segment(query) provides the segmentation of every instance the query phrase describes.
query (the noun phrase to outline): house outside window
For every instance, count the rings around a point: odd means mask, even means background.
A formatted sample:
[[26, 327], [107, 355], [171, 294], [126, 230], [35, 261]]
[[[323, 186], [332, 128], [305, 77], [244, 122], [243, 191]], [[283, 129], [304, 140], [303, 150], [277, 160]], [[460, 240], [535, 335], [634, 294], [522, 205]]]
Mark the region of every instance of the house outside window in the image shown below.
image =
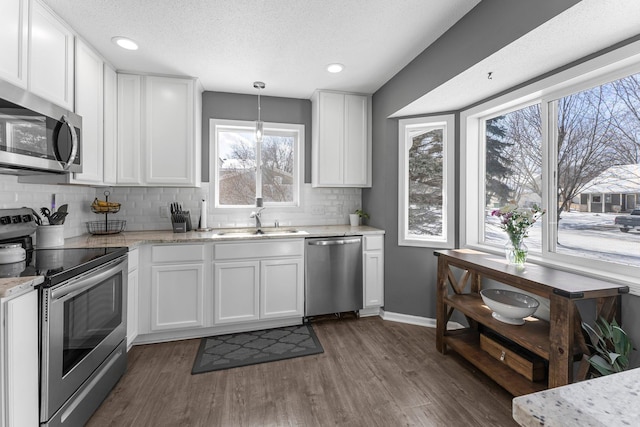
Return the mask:
[[302, 149], [304, 138], [304, 125], [265, 123], [263, 140], [256, 143], [254, 122], [210, 119], [211, 167], [214, 184], [212, 186], [216, 208], [235, 208], [255, 206], [256, 198], [261, 197], [265, 205], [278, 206], [299, 206], [299, 196], [302, 177]]
[[[526, 241], [532, 259], [537, 262], [560, 266], [631, 283], [640, 274], [640, 255], [637, 232], [622, 233], [614, 224], [615, 216], [631, 211], [636, 205], [636, 196], [640, 190], [640, 63], [631, 64], [625, 53], [614, 52], [477, 106], [461, 114], [462, 125], [461, 136], [464, 212], [462, 229], [465, 245], [499, 253], [508, 238], [490, 211], [510, 202], [524, 208], [541, 203], [548, 213], [532, 228]], [[631, 286], [632, 292], [640, 294], [640, 286]], [[633, 49], [640, 51], [640, 42]]]
[[452, 248], [454, 244], [454, 213], [455, 209], [454, 200], [454, 116], [441, 116], [399, 120], [399, 245], [408, 246], [419, 246], [439, 248]]

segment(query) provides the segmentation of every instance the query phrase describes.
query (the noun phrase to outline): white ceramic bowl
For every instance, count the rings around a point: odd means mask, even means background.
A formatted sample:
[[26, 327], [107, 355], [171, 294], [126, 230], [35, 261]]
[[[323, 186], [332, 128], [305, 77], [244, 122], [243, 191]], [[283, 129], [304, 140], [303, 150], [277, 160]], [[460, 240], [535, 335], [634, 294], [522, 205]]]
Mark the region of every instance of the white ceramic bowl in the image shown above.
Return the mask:
[[512, 291], [500, 289], [483, 289], [480, 293], [485, 304], [493, 311], [492, 316], [496, 319], [502, 322], [514, 325], [521, 325], [525, 323], [524, 318], [533, 314], [539, 306], [539, 301], [528, 295]]

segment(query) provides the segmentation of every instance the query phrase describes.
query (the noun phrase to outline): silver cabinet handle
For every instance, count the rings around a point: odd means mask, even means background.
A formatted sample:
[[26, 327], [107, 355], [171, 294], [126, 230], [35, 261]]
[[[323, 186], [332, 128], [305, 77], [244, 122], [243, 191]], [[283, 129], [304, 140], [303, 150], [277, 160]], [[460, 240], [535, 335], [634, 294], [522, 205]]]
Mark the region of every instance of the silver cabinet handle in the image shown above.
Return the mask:
[[322, 246], [341, 245], [357, 243], [359, 243], [362, 241], [359, 239], [342, 239], [338, 240], [328, 240], [312, 241], [308, 241], [308, 245], [317, 246]]
[[63, 170], [67, 170], [71, 167], [77, 153], [78, 145], [78, 141], [77, 134], [73, 125], [70, 123], [65, 115], [62, 115], [61, 121], [68, 126], [71, 134], [72, 144], [72, 149], [69, 157], [66, 162], [61, 162], [62, 167], [63, 165]]

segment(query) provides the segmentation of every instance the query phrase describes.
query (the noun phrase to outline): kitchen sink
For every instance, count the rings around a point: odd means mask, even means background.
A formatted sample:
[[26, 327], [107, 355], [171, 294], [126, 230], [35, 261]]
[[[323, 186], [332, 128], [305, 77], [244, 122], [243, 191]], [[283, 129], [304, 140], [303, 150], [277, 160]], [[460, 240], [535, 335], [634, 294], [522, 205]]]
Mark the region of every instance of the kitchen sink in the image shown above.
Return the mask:
[[264, 236], [287, 235], [302, 234], [307, 234], [306, 232], [293, 228], [285, 228], [275, 227], [271, 228], [267, 227], [264, 227], [259, 229], [253, 228], [231, 229], [221, 229], [216, 231], [216, 235], [223, 236], [236, 236], [240, 237], [245, 236], [251, 236], [255, 237]]

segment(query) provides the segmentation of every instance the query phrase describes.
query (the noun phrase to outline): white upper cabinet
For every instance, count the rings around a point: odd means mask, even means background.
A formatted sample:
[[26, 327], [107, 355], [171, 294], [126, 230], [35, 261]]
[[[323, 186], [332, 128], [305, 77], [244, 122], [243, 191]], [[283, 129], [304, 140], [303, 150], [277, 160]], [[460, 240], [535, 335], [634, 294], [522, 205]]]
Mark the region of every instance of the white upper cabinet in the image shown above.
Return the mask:
[[0, 78], [1, 78], [23, 88], [27, 88], [27, 68], [28, 12], [28, 0], [2, 0], [2, 7], [0, 15], [0, 53]]
[[142, 77], [138, 75], [124, 74], [117, 74], [117, 81], [117, 184], [142, 185], [142, 180], [140, 162], [142, 137], [141, 128], [141, 89]]
[[28, 44], [29, 60], [29, 70], [28, 87], [30, 91], [63, 107], [73, 111], [73, 96], [74, 78], [73, 74], [74, 60], [74, 35], [64, 24], [46, 8], [36, 0], [31, 0], [31, 5]]
[[104, 131], [103, 135], [104, 139], [104, 159], [103, 163], [104, 173], [104, 184], [117, 184], [117, 91], [117, 72], [106, 63], [104, 65], [104, 98], [103, 102], [104, 110]]
[[365, 95], [325, 91], [316, 91], [312, 97], [313, 131], [312, 144], [312, 186], [317, 187], [371, 187], [371, 164], [370, 97]]
[[200, 131], [199, 127], [201, 110], [199, 100], [201, 95], [197, 89], [196, 79], [118, 74], [118, 184], [154, 186], [196, 187], [200, 185]]
[[187, 79], [147, 76], [145, 91], [145, 157], [146, 161], [145, 174], [145, 184], [155, 185], [195, 186], [198, 180], [196, 163], [200, 164], [200, 156], [196, 156], [197, 146], [195, 128], [195, 110], [194, 106], [195, 92], [195, 80]]
[[82, 146], [81, 151], [83, 172], [74, 174], [73, 182], [87, 184], [104, 184], [103, 168], [104, 132], [104, 99], [103, 86], [104, 64], [101, 58], [87, 44], [76, 38], [75, 67], [75, 112], [82, 117]]

